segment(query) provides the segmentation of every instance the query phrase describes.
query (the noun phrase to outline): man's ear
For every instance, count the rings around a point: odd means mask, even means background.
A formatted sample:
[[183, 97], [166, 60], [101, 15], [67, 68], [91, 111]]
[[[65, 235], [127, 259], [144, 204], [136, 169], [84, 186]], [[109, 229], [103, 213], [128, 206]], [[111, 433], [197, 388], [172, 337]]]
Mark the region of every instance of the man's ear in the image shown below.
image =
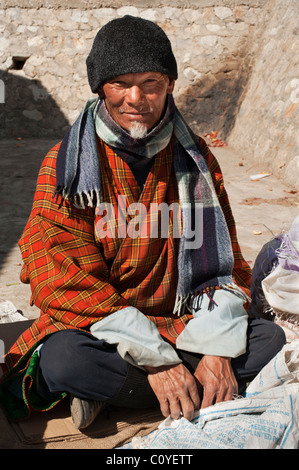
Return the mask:
[[105, 97], [102, 85], [101, 88], [100, 86], [97, 90], [97, 94], [98, 94], [100, 98], [104, 98]]
[[168, 94], [172, 94], [174, 89], [175, 83], [175, 79], [170, 77], [168, 77], [169, 81], [169, 84], [167, 88], [167, 92]]

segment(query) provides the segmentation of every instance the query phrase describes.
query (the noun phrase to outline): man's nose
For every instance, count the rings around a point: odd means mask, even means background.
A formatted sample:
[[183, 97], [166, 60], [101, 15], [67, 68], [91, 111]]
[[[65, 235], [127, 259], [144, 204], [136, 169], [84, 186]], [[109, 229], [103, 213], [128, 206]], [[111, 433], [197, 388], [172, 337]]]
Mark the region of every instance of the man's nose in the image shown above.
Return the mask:
[[127, 103], [134, 106], [139, 106], [144, 103], [144, 96], [143, 92], [139, 86], [135, 85], [127, 89]]

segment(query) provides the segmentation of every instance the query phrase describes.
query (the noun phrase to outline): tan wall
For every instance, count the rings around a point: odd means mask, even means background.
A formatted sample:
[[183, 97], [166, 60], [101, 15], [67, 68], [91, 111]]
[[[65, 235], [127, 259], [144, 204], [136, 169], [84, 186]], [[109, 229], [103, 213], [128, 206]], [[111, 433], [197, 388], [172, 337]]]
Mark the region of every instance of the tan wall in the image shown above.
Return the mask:
[[[216, 129], [227, 134], [232, 122], [240, 94], [247, 79], [247, 65], [244, 72], [244, 64], [251, 60], [248, 51], [264, 2], [247, 2], [201, 1], [169, 2], [172, 6], [162, 6], [163, 2], [150, 2], [151, 8], [146, 7], [149, 2], [137, 1], [128, 6], [123, 2], [101, 2], [101, 8], [95, 7], [96, 2], [81, 1], [71, 2], [40, 2], [31, 0], [18, 2], [5, 1], [6, 7], [0, 11], [0, 77], [5, 83], [5, 103], [2, 107], [2, 136], [22, 136], [63, 134], [76, 117], [91, 93], [87, 82], [85, 61], [97, 30], [111, 19], [128, 14], [139, 16], [155, 21], [165, 30], [171, 40], [178, 63], [179, 73], [175, 94], [178, 99], [178, 103], [195, 129], [200, 132]], [[21, 70], [15, 70], [22, 65], [22, 59], [25, 64]], [[92, 2], [93, 8], [87, 8]]]
[[[222, 138], [229, 141], [249, 159], [263, 160], [272, 170], [297, 187], [299, 178], [298, 120], [299, 82], [298, 59], [298, 14], [299, 2], [295, 0], [201, 0], [146, 1], [139, 0], [128, 2], [124, 0], [95, 2], [87, 0], [63, 1], [22, 0], [18, 1], [0, 0], [0, 137], [37, 136], [62, 136], [76, 117], [91, 94], [87, 81], [85, 61], [96, 33], [101, 26], [111, 19], [128, 14], [144, 17], [158, 23], [168, 34], [178, 61], [179, 75], [175, 92], [176, 102], [195, 131], [202, 133], [217, 130]], [[4, 100], [2, 96], [3, 87], [5, 91]]]
[[230, 142], [249, 159], [261, 162], [269, 169], [289, 183], [299, 189], [299, 47], [299, 0], [271, 0], [264, 12], [264, 23], [266, 27], [259, 43], [255, 45], [255, 61], [246, 92], [242, 99], [242, 104], [238, 113], [235, 125], [230, 136]]

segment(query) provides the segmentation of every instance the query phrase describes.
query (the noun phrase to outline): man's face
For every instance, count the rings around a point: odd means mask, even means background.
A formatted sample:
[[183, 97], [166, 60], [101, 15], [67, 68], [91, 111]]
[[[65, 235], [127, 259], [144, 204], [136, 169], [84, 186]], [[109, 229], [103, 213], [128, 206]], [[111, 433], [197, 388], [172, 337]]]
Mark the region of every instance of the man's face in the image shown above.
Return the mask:
[[165, 106], [167, 94], [171, 94], [174, 88], [175, 81], [164, 74], [153, 72], [147, 72], [143, 73], [133, 73], [121, 75], [107, 82], [103, 86], [103, 92], [107, 109], [114, 120], [117, 124], [129, 132], [134, 122], [143, 125], [148, 131], [157, 125], [162, 116]]

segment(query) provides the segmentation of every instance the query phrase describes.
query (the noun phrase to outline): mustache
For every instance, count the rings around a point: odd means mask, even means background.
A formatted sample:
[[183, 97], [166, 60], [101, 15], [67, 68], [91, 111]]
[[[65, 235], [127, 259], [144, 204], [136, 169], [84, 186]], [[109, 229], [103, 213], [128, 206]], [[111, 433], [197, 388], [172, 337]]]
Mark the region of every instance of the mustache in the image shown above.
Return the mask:
[[120, 107], [117, 111], [121, 114], [129, 113], [127, 114], [142, 113], [149, 113], [153, 112], [153, 110], [150, 106], [149, 108], [141, 105], [141, 106], [136, 107], [134, 108]]

